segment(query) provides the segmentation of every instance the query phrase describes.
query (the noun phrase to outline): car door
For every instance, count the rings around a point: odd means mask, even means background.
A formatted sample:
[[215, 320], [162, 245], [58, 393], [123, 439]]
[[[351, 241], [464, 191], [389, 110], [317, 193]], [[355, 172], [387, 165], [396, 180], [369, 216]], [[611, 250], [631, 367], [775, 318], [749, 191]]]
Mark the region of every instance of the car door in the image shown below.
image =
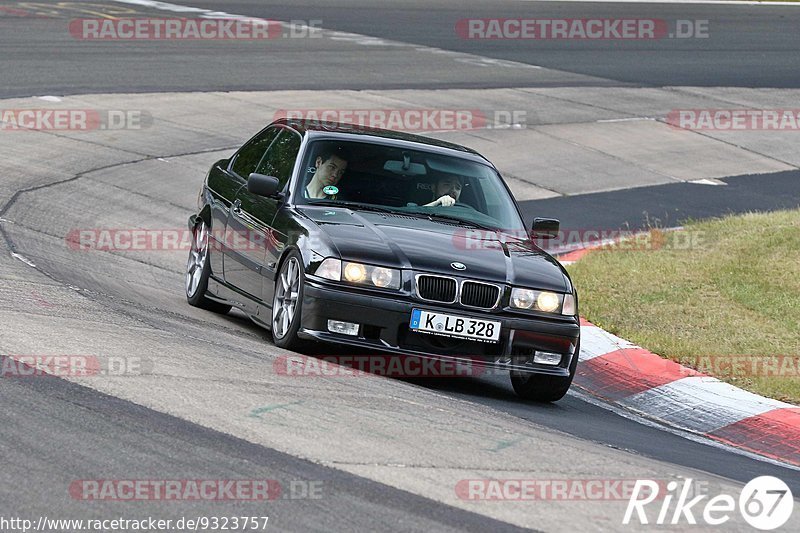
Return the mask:
[[230, 284], [229, 278], [237, 278], [235, 273], [243, 267], [237, 255], [237, 243], [228, 230], [228, 221], [238, 193], [245, 186], [250, 173], [255, 172], [256, 168], [271, 144], [280, 132], [280, 128], [273, 126], [265, 129], [260, 132], [242, 146], [231, 159], [225, 171], [225, 179], [220, 181], [226, 183], [227, 194], [224, 203], [224, 212], [213, 213], [214, 223], [214, 234], [220, 242], [218, 243], [222, 264], [218, 266], [216, 271], [222, 273], [223, 279]]
[[[230, 252], [225, 267], [225, 280], [253, 297], [260, 299], [262, 295], [263, 279], [270, 274], [263, 270], [267, 256], [275, 255], [276, 243], [271, 225], [283, 199], [263, 197], [250, 193], [244, 185], [239, 189], [230, 211], [226, 231]], [[291, 129], [279, 126], [280, 131], [268, 148], [254, 170], [258, 174], [273, 176], [279, 179], [279, 190], [283, 190], [288, 182], [296, 160], [301, 142], [301, 136]]]

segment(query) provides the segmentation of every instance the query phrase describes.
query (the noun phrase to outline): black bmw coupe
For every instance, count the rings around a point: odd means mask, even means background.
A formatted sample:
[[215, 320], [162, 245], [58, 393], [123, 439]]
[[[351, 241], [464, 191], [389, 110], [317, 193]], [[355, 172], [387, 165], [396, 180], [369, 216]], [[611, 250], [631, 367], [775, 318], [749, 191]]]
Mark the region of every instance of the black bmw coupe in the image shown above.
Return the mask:
[[207, 175], [198, 200], [198, 212], [189, 219], [193, 240], [186, 275], [186, 295], [191, 305], [223, 313], [236, 306], [258, 324], [271, 330], [276, 346], [294, 350], [307, 341], [342, 344], [392, 355], [464, 362], [509, 371], [513, 388], [521, 397], [543, 401], [557, 401], [569, 390], [578, 362], [580, 331], [576, 290], [561, 264], [537, 246], [535, 241], [558, 233], [558, 220], [537, 218], [528, 232], [517, 205], [495, 167], [481, 155], [465, 147], [421, 136], [341, 124], [325, 124], [286, 119], [275, 121], [244, 144], [232, 157], [215, 162]]

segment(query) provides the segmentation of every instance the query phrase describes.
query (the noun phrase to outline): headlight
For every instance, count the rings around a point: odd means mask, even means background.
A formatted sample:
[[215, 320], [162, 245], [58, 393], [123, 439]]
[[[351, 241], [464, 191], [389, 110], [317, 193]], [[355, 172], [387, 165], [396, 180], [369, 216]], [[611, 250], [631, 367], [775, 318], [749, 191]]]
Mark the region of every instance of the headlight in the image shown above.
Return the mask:
[[341, 281], [342, 262], [338, 259], [332, 258], [326, 258], [315, 271], [315, 275], [327, 279], [334, 281]]
[[555, 312], [558, 308], [560, 304], [559, 297], [557, 294], [550, 292], [540, 292], [536, 300], [536, 307], [540, 310], [547, 312]]
[[347, 281], [363, 285], [398, 290], [401, 285], [401, 275], [400, 270], [351, 262], [344, 263], [344, 277]]
[[315, 272], [317, 276], [334, 281], [345, 281], [356, 284], [381, 288], [400, 289], [401, 283], [401, 270], [363, 264], [355, 262], [344, 262], [334, 258], [326, 258], [319, 266]]
[[375, 286], [384, 288], [392, 284], [394, 277], [394, 273], [391, 269], [379, 267], [375, 267], [372, 271], [371, 278], [372, 282]]
[[511, 296], [511, 306], [522, 309], [528, 309], [532, 308], [536, 300], [535, 291], [525, 289], [513, 288]]
[[560, 309], [562, 315], [575, 315], [575, 302], [573, 294], [566, 295], [548, 291], [539, 291], [521, 288], [513, 288], [511, 293], [510, 306], [517, 309], [534, 310], [549, 313], [558, 313]]
[[360, 283], [365, 281], [366, 277], [366, 268], [364, 265], [357, 263], [346, 263], [344, 270], [344, 276], [347, 281], [355, 283]]

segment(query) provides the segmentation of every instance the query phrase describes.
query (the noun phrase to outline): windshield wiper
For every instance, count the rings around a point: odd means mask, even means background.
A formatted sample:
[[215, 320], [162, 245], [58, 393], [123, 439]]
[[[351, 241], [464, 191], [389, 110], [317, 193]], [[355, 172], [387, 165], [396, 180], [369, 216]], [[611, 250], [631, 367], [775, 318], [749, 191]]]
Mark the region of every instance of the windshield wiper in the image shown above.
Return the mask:
[[475, 228], [493, 231], [497, 231], [497, 229], [492, 227], [450, 215], [427, 213], [415, 213], [426, 217], [430, 220], [436, 222], [436, 221], [443, 222], [456, 222], [462, 226], [470, 226]]
[[309, 205], [317, 205], [329, 207], [337, 207], [384, 213], [398, 213], [398, 212], [390, 209], [370, 204], [364, 204], [355, 202], [324, 200], [317, 202], [309, 203]]

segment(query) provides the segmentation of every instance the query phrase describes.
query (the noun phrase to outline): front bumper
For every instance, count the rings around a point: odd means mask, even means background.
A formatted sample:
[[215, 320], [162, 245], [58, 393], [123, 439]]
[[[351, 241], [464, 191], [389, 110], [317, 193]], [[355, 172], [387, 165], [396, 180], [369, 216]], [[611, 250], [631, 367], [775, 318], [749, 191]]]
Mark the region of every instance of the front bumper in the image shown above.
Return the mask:
[[[332, 287], [307, 278], [304, 290], [301, 327], [298, 335], [302, 338], [357, 347], [365, 349], [444, 360], [462, 361], [473, 365], [529, 373], [568, 376], [570, 364], [575, 356], [580, 335], [580, 326], [577, 318], [553, 318], [508, 316], [502, 313], [477, 312], [463, 308], [436, 305], [426, 302], [372, 295], [346, 288]], [[499, 343], [489, 343], [441, 337], [412, 331], [409, 327], [411, 312], [416, 308], [454, 315], [500, 321], [502, 325]], [[361, 324], [358, 335], [352, 336], [329, 332], [327, 326], [329, 319]], [[533, 363], [534, 350], [562, 354], [559, 365], [548, 365]]]

